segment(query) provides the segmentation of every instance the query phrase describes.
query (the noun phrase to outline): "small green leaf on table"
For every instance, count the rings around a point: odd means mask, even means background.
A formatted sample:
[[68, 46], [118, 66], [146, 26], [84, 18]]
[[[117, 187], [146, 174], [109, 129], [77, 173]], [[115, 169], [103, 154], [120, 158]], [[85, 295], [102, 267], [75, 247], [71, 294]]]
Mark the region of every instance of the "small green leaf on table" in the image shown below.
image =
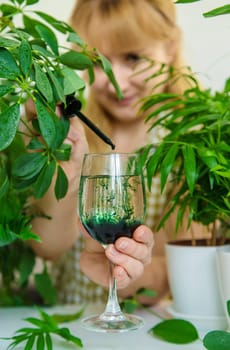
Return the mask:
[[57, 323], [65, 323], [70, 322], [76, 320], [80, 318], [84, 312], [85, 308], [83, 307], [78, 311], [74, 313], [68, 314], [53, 314], [52, 317]]
[[165, 320], [159, 323], [155, 326], [150, 329], [149, 332], [153, 335], [165, 341], [172, 343], [181, 344], [185, 344], [190, 343], [198, 339], [199, 337], [198, 333], [195, 327], [188, 321], [180, 319], [172, 319], [168, 320]]
[[230, 333], [229, 333], [225, 331], [217, 330], [213, 330], [215, 331], [210, 331], [210, 332], [206, 334], [203, 340], [203, 343], [206, 349], [211, 350], [229, 350], [230, 348]]

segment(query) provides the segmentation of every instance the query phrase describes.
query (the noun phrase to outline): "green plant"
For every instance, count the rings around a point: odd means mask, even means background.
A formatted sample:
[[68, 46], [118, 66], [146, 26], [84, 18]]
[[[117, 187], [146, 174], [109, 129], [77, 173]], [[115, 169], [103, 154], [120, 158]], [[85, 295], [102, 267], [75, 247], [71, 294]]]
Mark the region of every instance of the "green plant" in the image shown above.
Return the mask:
[[[146, 164], [148, 182], [150, 187], [152, 178], [159, 170], [161, 179], [161, 190], [164, 190], [170, 173], [173, 181], [179, 186], [172, 199], [170, 208], [161, 221], [160, 228], [173, 211], [178, 208], [176, 231], [182, 222], [185, 213], [189, 210], [189, 218], [188, 225], [194, 220], [203, 224], [208, 225], [218, 220], [222, 221], [221, 234], [224, 241], [229, 233], [230, 201], [230, 148], [229, 144], [230, 122], [230, 79], [227, 80], [223, 91], [214, 93], [210, 90], [202, 90], [193, 78], [196, 85], [185, 91], [184, 95], [168, 94], [155, 94], [146, 98], [142, 106], [144, 110], [163, 101], [163, 104], [148, 116], [148, 121], [163, 111], [163, 117], [152, 123], [152, 129], [159, 124], [167, 130], [167, 134], [159, 145], [154, 153], [151, 152], [154, 145], [147, 150], [143, 159]], [[217, 230], [218, 226], [214, 226], [211, 244], [216, 244]], [[172, 110], [172, 106], [177, 107]]]
[[51, 335], [54, 334], [59, 336], [67, 341], [67, 342], [72, 343], [78, 347], [82, 348], [83, 346], [81, 339], [72, 334], [67, 327], [59, 327], [59, 323], [68, 322], [78, 319], [82, 315], [83, 309], [74, 314], [66, 315], [60, 315], [58, 314], [50, 315], [43, 310], [38, 307], [38, 311], [40, 315], [40, 318], [34, 317], [25, 318], [25, 320], [31, 324], [36, 327], [26, 327], [18, 329], [15, 333], [11, 338], [1, 338], [7, 340], [12, 340], [12, 342], [8, 345], [7, 349], [12, 349], [23, 343], [26, 349], [31, 349], [36, 344], [36, 350], [42, 350], [46, 349], [49, 350], [53, 348], [53, 343]]
[[[109, 61], [94, 49], [89, 49], [74, 30], [66, 23], [56, 19], [46, 13], [32, 9], [32, 5], [36, 5], [39, 0], [9, 0], [0, 5], [1, 16], [0, 22], [0, 146], [0, 270], [2, 278], [0, 293], [1, 304], [20, 304], [26, 302], [26, 291], [35, 261], [33, 253], [26, 244], [27, 239], [39, 239], [32, 231], [30, 223], [32, 216], [28, 211], [28, 198], [33, 195], [37, 198], [42, 197], [50, 186], [54, 174], [58, 174], [55, 181], [55, 194], [58, 200], [65, 196], [68, 186], [67, 178], [59, 162], [68, 160], [70, 153], [70, 146], [62, 143], [68, 133], [69, 123], [68, 119], [60, 118], [56, 115], [56, 104], [61, 103], [66, 104], [66, 96], [70, 94], [77, 94], [80, 98], [86, 85], [77, 71], [84, 70], [88, 72], [90, 83], [94, 81], [94, 64], [100, 65], [111, 80], [120, 96], [120, 91], [114, 78]], [[22, 107], [29, 99], [33, 100], [36, 110], [37, 118], [30, 122], [23, 116]], [[48, 294], [42, 289], [41, 276], [37, 276], [35, 283], [37, 289], [47, 303], [55, 303], [55, 294], [52, 289]], [[59, 45], [57, 35], [63, 35], [66, 41], [66, 45]], [[42, 277], [47, 281], [48, 275], [45, 265]], [[78, 47], [78, 51], [71, 49], [69, 45]], [[17, 253], [20, 246], [20, 255]]]
[[[152, 123], [152, 128], [159, 125], [167, 130], [167, 134], [159, 145], [151, 145], [142, 150], [142, 164], [146, 166], [148, 183], [150, 188], [152, 176], [159, 172], [161, 179], [161, 189], [164, 190], [170, 171], [172, 175], [172, 180], [179, 186], [172, 200], [170, 209], [164, 216], [159, 226], [163, 226], [165, 222], [173, 211], [178, 208], [176, 231], [182, 222], [187, 209], [189, 213], [188, 227], [192, 219], [205, 225], [219, 221], [221, 225], [214, 225], [210, 244], [217, 245], [217, 238], [221, 238], [220, 243], [224, 243], [230, 235], [230, 148], [229, 144], [230, 126], [230, 78], [227, 78], [223, 90], [214, 92], [210, 89], [201, 89], [194, 76], [189, 78], [193, 85], [183, 95], [169, 94], [154, 94], [143, 101], [143, 110], [147, 110], [155, 104], [158, 108], [149, 114], [148, 121], [155, 117], [161, 112], [163, 117]], [[181, 337], [181, 320], [173, 319], [164, 320], [150, 329], [150, 333], [165, 341], [179, 344], [184, 341]], [[207, 333], [202, 340], [204, 347], [209, 350], [229, 350], [230, 338], [229, 331], [214, 330]], [[203, 13], [206, 18], [230, 13], [230, 4]], [[197, 339], [196, 331], [189, 325], [186, 341], [190, 342]], [[200, 0], [180, 0], [175, 3], [189, 3]], [[226, 305], [230, 317], [230, 300]]]
[[[199, 222], [206, 226], [219, 221], [221, 225], [213, 225], [212, 237], [208, 244], [217, 245], [217, 237], [222, 239], [218, 242], [223, 244], [230, 234], [230, 148], [229, 144], [230, 124], [230, 78], [227, 78], [223, 90], [214, 92], [210, 89], [201, 88], [196, 78], [188, 73], [186, 77], [190, 82], [190, 87], [183, 94], [155, 93], [143, 99], [141, 109], [147, 111], [154, 106], [154, 110], [147, 116], [147, 122], [153, 120], [150, 130], [158, 125], [166, 130], [166, 135], [159, 145], [150, 145], [142, 150], [142, 165], [146, 168], [148, 185], [151, 189], [152, 177], [159, 171], [161, 182], [161, 190], [164, 190], [169, 179], [169, 175], [178, 188], [171, 201], [170, 207], [160, 222], [159, 228], [163, 226], [171, 213], [178, 209], [176, 228], [176, 232], [184, 219], [185, 214], [189, 213], [188, 227], [192, 220]], [[230, 13], [230, 4], [205, 12], [204, 16], [208, 17]], [[195, 2], [190, 0], [180, 0], [175, 3], [184, 3]], [[175, 77], [175, 70], [172, 79], [179, 79], [179, 71]], [[155, 119], [160, 114], [162, 118]]]

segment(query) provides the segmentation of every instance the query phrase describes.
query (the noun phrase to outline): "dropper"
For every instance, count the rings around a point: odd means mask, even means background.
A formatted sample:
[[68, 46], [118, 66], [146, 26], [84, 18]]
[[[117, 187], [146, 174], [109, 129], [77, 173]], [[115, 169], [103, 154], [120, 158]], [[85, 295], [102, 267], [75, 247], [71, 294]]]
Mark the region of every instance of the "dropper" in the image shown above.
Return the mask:
[[64, 108], [64, 104], [62, 105], [63, 107], [63, 113], [65, 118], [69, 118], [77, 116], [81, 119], [83, 123], [84, 123], [98, 136], [107, 144], [109, 144], [114, 151], [115, 147], [115, 146], [111, 140], [89, 119], [80, 111], [82, 106], [81, 102], [72, 94], [73, 95], [67, 95], [66, 98], [66, 108]]

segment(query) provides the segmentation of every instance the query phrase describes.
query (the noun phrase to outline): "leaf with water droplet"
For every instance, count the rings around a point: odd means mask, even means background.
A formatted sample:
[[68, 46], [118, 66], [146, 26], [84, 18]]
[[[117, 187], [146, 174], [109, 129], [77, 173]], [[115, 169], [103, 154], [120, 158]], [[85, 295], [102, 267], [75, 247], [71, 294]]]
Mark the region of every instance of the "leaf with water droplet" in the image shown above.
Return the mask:
[[0, 126], [0, 151], [4, 149], [10, 145], [13, 140], [17, 130], [18, 125], [20, 118], [20, 108], [18, 103], [16, 103], [5, 110], [0, 116], [1, 121]]
[[13, 80], [20, 75], [20, 71], [14, 58], [12, 54], [6, 49], [2, 47], [0, 47], [0, 77], [2, 78], [13, 79]]

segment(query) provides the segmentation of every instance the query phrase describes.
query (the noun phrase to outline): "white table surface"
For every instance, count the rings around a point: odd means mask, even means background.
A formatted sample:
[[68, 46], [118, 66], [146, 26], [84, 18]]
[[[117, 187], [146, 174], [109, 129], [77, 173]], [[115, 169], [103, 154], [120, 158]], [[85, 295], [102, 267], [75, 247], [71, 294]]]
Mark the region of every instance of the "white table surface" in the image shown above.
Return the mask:
[[[89, 331], [82, 328], [79, 320], [61, 324], [63, 327], [67, 326], [73, 334], [81, 339], [83, 343], [83, 350], [156, 350], [205, 350], [200, 339], [190, 344], [183, 345], [171, 344], [158, 339], [152, 336], [148, 332], [148, 330], [161, 320], [161, 319], [145, 310], [141, 310], [136, 313], [144, 319], [145, 325], [141, 329], [118, 334], [108, 334]], [[0, 310], [0, 337], [9, 337], [13, 335], [16, 330], [22, 327], [30, 327], [29, 323], [23, 320], [24, 318], [33, 316], [38, 317], [38, 313], [36, 309], [32, 307], [2, 307]], [[62, 314], [75, 312], [80, 308], [75, 305], [66, 305], [64, 306], [57, 306], [44, 309], [48, 314], [58, 313]], [[54, 350], [66, 350], [81, 349], [71, 344], [58, 337], [53, 336]], [[98, 311], [102, 311], [102, 306], [88, 306], [84, 316], [95, 312], [95, 307]], [[0, 350], [5, 350], [11, 341], [0, 339]], [[166, 314], [164, 309], [161, 305], [156, 311]], [[23, 345], [15, 348], [17, 350], [22, 350], [24, 349]]]

